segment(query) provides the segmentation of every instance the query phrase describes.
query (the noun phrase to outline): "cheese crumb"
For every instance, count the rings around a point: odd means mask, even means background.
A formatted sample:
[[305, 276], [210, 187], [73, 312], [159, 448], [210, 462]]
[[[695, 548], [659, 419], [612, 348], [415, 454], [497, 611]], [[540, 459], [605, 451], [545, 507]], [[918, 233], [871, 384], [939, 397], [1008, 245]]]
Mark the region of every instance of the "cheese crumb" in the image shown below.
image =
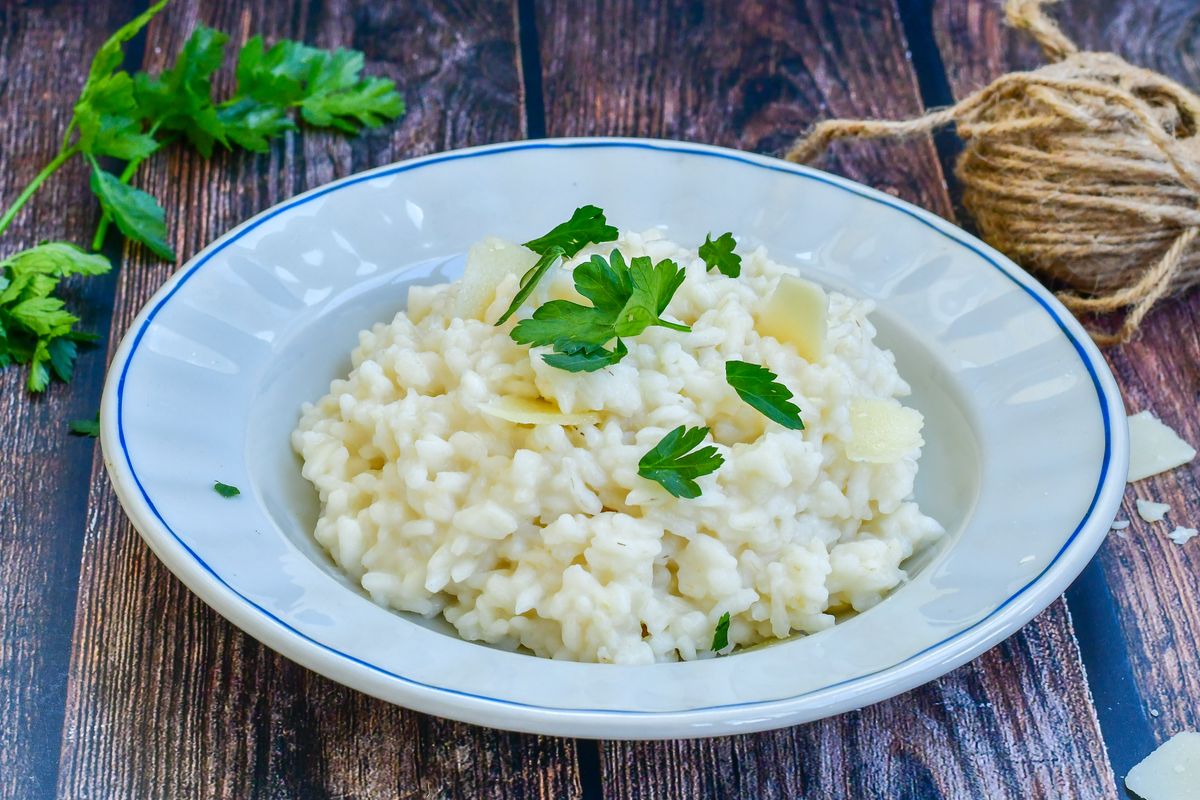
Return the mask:
[[1198, 535], [1197, 529], [1179, 526], [1172, 530], [1168, 535], [1175, 544], [1182, 545]]
[[1133, 482], [1174, 468], [1191, 461], [1196, 455], [1196, 450], [1182, 440], [1175, 432], [1147, 410], [1128, 417], [1128, 424], [1130, 436], [1130, 453], [1128, 481]]
[[1131, 524], [1129, 520], [1116, 520], [1111, 523], [1110, 530], [1115, 531], [1121, 531], [1129, 527], [1130, 523]]
[[1138, 515], [1147, 522], [1157, 522], [1163, 520], [1166, 514], [1171, 510], [1168, 504], [1139, 499], [1136, 502]]
[[1200, 784], [1200, 732], [1182, 732], [1171, 738], [1130, 770], [1125, 781], [1128, 790], [1146, 800], [1196, 800], [1200, 795], [1197, 788]]

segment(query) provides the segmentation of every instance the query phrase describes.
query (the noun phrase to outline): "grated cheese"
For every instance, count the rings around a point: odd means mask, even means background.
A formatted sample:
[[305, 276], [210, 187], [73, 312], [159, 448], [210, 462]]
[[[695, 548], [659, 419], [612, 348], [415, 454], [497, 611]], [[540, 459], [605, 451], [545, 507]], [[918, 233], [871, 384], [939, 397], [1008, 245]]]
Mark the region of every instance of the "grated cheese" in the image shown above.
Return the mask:
[[1178, 526], [1173, 530], [1168, 535], [1175, 544], [1182, 545], [1198, 535], [1197, 529]]
[[1139, 499], [1136, 502], [1137, 511], [1140, 517], [1147, 522], [1157, 522], [1163, 520], [1166, 514], [1171, 510], [1168, 504]]

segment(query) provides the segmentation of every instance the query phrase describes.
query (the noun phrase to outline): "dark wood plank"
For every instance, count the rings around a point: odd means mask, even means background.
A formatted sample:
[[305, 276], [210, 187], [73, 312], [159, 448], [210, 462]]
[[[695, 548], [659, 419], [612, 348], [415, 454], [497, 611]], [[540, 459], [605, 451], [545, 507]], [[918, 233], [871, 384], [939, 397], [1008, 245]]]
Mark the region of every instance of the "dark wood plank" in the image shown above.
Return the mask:
[[[73, 384], [55, 384], [46, 395], [32, 399], [25, 390], [26, 371], [15, 367], [0, 371], [0, 415], [5, 419], [0, 448], [0, 580], [0, 799], [47, 797], [54, 789], [62, 724], [73, 613], [94, 441], [67, 436], [67, 420], [92, 416], [97, 407], [105, 364], [102, 345], [80, 359]], [[79, 62], [72, 54], [97, 47], [110, 30], [132, 14], [135, 3], [122, 0], [96, 0], [86, 18], [70, 9], [4, 2], [0, 4], [0, 201], [5, 208], [55, 153], [83, 79], [82, 70], [58, 67]], [[47, 237], [85, 242], [96, 219], [82, 164], [76, 162], [53, 177], [0, 240], [0, 258]], [[79, 281], [65, 292], [89, 329], [106, 335], [115, 281], [107, 277]], [[47, 68], [47, 54], [53, 54], [54, 68]]]
[[[580, 793], [573, 742], [502, 733], [414, 714], [345, 689], [278, 657], [215, 616], [166, 571], [131, 529], [96, 462], [83, 564], [59, 796], [69, 798], [569, 797]], [[397, 125], [355, 141], [313, 132], [290, 138], [267, 157], [217, 155], [210, 163], [179, 149], [154, 162], [140, 180], [174, 210], [174, 244], [185, 258], [237, 221], [294, 193], [361, 168], [443, 148], [518, 137], [522, 133], [512, 7], [506, 3], [260, 2], [179, 2], [149, 31], [148, 62], [155, 67], [177, 50], [185, 33], [200, 19], [243, 38], [250, 32], [299, 38], [326, 46], [349, 45], [366, 51], [371, 71], [395, 77], [407, 96], [411, 112]], [[114, 331], [123, 332], [138, 309], [174, 268], [133, 249], [117, 288]]]
[[[1200, 615], [1194, 598], [1200, 597], [1200, 549], [1195, 542], [1180, 548], [1164, 536], [1175, 524], [1199, 525], [1200, 463], [1139, 483], [1127, 491], [1123, 515], [1134, 523], [1124, 536], [1111, 536], [1099, 554], [1105, 580], [1115, 599], [1121, 640], [1142, 704], [1139, 712], [1160, 742], [1180, 730], [1200, 728], [1200, 650]], [[1200, 339], [1195, 322], [1200, 314], [1200, 294], [1195, 292], [1165, 303], [1148, 318], [1140, 339], [1106, 353], [1131, 412], [1149, 408], [1193, 443], [1200, 443], [1200, 421], [1196, 414], [1196, 388], [1200, 383]], [[1193, 0], [1069, 0], [1052, 9], [1066, 34], [1087, 50], [1113, 50], [1134, 63], [1161, 71], [1193, 88], [1200, 86], [1200, 62], [1196, 62], [1200, 8]], [[954, 91], [959, 97], [1011, 69], [1037, 67], [1044, 59], [1023, 34], [1004, 27], [998, 5], [990, 0], [938, 4], [933, 26]], [[1167, 523], [1146, 524], [1136, 515], [1135, 498], [1151, 499], [1172, 504]], [[1140, 754], [1131, 752], [1117, 761], [1119, 776]], [[1121, 730], [1108, 732], [1113, 751], [1120, 747]]]
[[[726, 739], [660, 743], [605, 743], [602, 753], [606, 797], [757, 797], [953, 798], [1106, 797], [1115, 792], [1067, 613], [1060, 600], [1026, 629], [983, 657], [930, 685], [859, 712], [788, 730]], [[891, 2], [751, 2], [702, 5], [677, 1], [648, 6], [632, 0], [543, 5], [538, 18], [549, 134], [625, 134], [696, 139], [761, 151], [780, 151], [813, 120], [832, 115], [900, 117], [920, 112], [921, 104], [895, 7]], [[835, 149], [821, 166], [888, 190], [945, 216], [952, 210], [932, 143], [925, 139], [903, 144], [844, 145]]]

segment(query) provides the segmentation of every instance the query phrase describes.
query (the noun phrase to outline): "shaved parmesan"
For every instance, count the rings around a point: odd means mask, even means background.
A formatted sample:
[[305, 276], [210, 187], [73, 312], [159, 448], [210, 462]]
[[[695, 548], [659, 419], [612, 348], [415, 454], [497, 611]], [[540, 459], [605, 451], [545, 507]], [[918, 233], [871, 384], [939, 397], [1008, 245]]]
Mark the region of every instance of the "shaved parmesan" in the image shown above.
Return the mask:
[[1128, 480], [1132, 482], [1169, 470], [1191, 461], [1196, 455], [1196, 450], [1182, 440], [1173, 430], [1164, 424], [1149, 411], [1143, 411], [1128, 418], [1130, 438], [1130, 456]]
[[1148, 522], [1156, 522], [1161, 521], [1170, 510], [1170, 505], [1139, 499], [1136, 502], [1137, 512], [1142, 519]]
[[1121, 531], [1129, 527], [1131, 523], [1129, 520], [1116, 520], [1111, 523], [1110, 530], [1115, 531]]
[[481, 319], [484, 312], [494, 299], [497, 287], [510, 275], [523, 275], [537, 262], [538, 255], [525, 247], [496, 237], [487, 237], [470, 248], [463, 277], [459, 285], [455, 308], [455, 315], [464, 319]]
[[1146, 800], [1197, 800], [1200, 796], [1200, 732], [1182, 732], [1171, 738], [1130, 770], [1125, 780], [1128, 790]]
[[756, 327], [760, 335], [773, 337], [782, 343], [791, 345], [801, 357], [810, 362], [818, 362], [825, 354], [828, 310], [828, 297], [824, 290], [815, 283], [790, 275], [784, 275], [758, 315]]
[[852, 437], [846, 444], [846, 455], [852, 461], [874, 463], [893, 463], [911, 454], [924, 443], [920, 433], [923, 426], [923, 418], [919, 412], [887, 400], [859, 398], [851, 401], [850, 410]]
[[563, 412], [554, 404], [539, 398], [511, 397], [501, 397], [479, 407], [481, 411], [491, 416], [519, 424], [543, 424], [576, 425], [594, 423], [597, 419], [595, 414], [584, 413], [568, 414]]
[[1178, 526], [1167, 535], [1176, 545], [1182, 545], [1199, 535], [1197, 529]]

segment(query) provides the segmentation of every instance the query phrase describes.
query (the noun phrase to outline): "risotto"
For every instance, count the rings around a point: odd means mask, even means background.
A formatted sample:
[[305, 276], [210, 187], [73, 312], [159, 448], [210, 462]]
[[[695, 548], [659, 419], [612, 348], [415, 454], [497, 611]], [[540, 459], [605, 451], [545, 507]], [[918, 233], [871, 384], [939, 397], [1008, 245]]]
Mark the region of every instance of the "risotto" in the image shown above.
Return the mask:
[[[740, 274], [732, 277], [658, 232], [624, 234], [556, 263], [505, 324], [496, 326], [539, 254], [500, 240], [486, 240], [471, 251], [465, 278], [442, 286], [412, 287], [406, 310], [360, 334], [350, 373], [314, 404], [306, 404], [292, 440], [322, 504], [314, 537], [379, 605], [432, 617], [440, 614], [465, 638], [580, 661], [637, 664], [707, 657], [801, 632], [825, 630], [842, 614], [870, 608], [906, 578], [901, 562], [944, 532], [911, 498], [921, 445], [919, 414], [896, 400], [909, 392], [890, 353], [875, 344], [870, 304], [811, 286], [759, 249], [740, 256]], [[681, 280], [656, 324], [622, 340], [612, 361], [593, 371], [571, 371], [546, 362], [551, 345], [529, 346], [513, 340], [514, 325], [549, 301], [583, 302], [572, 271], [595, 256], [633, 265], [638, 256], [677, 265]], [[708, 471], [689, 473], [685, 457], [666, 465], [695, 490], [677, 489], [646, 467], [648, 455], [679, 429], [701, 429]], [[757, 405], [736, 388], [728, 364], [755, 364], [780, 388]], [[788, 396], [804, 426], [782, 424]], [[761, 406], [785, 408], [772, 417]]]

